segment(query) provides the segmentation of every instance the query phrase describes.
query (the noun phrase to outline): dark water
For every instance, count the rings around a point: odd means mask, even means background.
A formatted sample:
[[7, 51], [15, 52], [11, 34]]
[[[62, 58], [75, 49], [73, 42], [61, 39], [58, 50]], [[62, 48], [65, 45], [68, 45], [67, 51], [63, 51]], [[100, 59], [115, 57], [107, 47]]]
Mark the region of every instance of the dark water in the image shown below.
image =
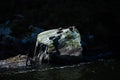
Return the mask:
[[59, 66], [55, 67], [55, 66], [53, 67], [49, 66], [45, 67], [47, 66], [42, 66], [42, 68], [40, 69], [24, 70], [20, 71], [16, 71], [12, 72], [13, 71], [0, 73], [0, 80], [120, 80], [120, 61], [95, 61], [97, 62], [83, 63], [77, 65], [65, 66]]

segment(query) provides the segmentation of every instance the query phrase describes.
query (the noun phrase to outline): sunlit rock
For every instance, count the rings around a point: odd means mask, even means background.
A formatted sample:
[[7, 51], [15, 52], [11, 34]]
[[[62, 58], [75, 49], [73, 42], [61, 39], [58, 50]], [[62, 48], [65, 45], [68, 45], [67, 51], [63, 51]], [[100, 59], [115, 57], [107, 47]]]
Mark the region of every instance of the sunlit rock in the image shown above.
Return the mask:
[[80, 34], [77, 29], [74, 26], [69, 28], [63, 29], [52, 29], [47, 31], [41, 32], [43, 33], [38, 34], [37, 39], [35, 50], [35, 51], [34, 55], [37, 56], [37, 60], [38, 58], [41, 62], [42, 59], [46, 59], [47, 58], [51, 59], [52, 58], [48, 56], [54, 54], [53, 56], [56, 55], [60, 56], [58, 57], [63, 56], [81, 56], [82, 52], [81, 40]]

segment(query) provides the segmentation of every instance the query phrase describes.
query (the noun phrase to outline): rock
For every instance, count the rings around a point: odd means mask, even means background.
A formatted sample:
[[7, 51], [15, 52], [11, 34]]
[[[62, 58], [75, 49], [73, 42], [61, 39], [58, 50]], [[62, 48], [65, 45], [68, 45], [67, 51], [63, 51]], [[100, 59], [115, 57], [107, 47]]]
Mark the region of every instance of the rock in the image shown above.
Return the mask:
[[[34, 54], [36, 57], [38, 61], [39, 59], [41, 63], [42, 61], [40, 60], [45, 60], [46, 58], [47, 57], [48, 60], [53, 60], [52, 56], [53, 57], [59, 57], [59, 58], [64, 56], [64, 60], [68, 60], [66, 59], [70, 57], [70, 61], [74, 61], [75, 60], [75, 57], [80, 57], [77, 59], [80, 59], [82, 52], [81, 40], [80, 34], [77, 29], [74, 26], [69, 28], [63, 29], [54, 29], [42, 32], [43, 33], [38, 34], [37, 38], [35, 51]], [[49, 56], [48, 58], [47, 56]], [[73, 56], [74, 58], [72, 58]], [[68, 57], [65, 57], [66, 56]]]
[[34, 55], [33, 57], [31, 56], [29, 55], [31, 54], [25, 55], [18, 55], [14, 57], [9, 58], [5, 60], [1, 60], [0, 63], [0, 68], [20, 68], [25, 67], [30, 65], [34, 67], [35, 66], [38, 64], [40, 64], [48, 62], [57, 64], [66, 63], [73, 63], [71, 64], [78, 62], [80, 62], [82, 59], [81, 54], [82, 56], [82, 47], [80, 41], [81, 43], [81, 38], [79, 33], [77, 29], [73, 27], [69, 28], [63, 29], [54, 29], [42, 32], [43, 33], [38, 34], [36, 44]]
[[0, 60], [0, 68], [9, 68], [7, 69], [14, 68], [21, 68], [19, 67], [23, 68], [21, 67], [26, 67], [26, 62], [27, 56], [25, 55], [17, 55], [17, 56], [9, 58], [5, 60]]

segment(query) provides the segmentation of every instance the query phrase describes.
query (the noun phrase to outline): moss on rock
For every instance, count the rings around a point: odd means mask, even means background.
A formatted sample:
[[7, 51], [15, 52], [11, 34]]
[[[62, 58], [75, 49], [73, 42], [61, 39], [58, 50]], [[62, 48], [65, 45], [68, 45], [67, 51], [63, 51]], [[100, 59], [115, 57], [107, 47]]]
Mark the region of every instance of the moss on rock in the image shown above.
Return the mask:
[[76, 28], [75, 27], [73, 31], [72, 31], [68, 28], [64, 29], [63, 30], [62, 28], [61, 33], [57, 33], [58, 31], [58, 29], [54, 29], [42, 32], [43, 33], [38, 34], [37, 41], [40, 45], [40, 43], [47, 45], [48, 47], [48, 52], [52, 52], [55, 51], [55, 46], [52, 44], [54, 43], [52, 38], [51, 40], [50, 37], [56, 38], [56, 37], [60, 36], [60, 39], [58, 41], [59, 44], [57, 44], [59, 50], [61, 54], [65, 53], [66, 54], [64, 55], [69, 54], [71, 53], [67, 53], [70, 51], [75, 49], [75, 50], [83, 48], [82, 47], [80, 41], [81, 43], [81, 39], [80, 34]]

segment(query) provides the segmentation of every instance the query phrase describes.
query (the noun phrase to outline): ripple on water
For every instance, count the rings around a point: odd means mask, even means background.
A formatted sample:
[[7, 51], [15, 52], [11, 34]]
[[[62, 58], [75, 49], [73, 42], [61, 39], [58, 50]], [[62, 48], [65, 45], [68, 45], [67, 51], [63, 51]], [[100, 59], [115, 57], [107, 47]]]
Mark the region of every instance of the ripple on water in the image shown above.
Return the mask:
[[17, 80], [15, 79], [20, 80], [116, 80], [120, 79], [119, 75], [120, 73], [120, 62], [118, 61], [119, 62], [109, 60], [107, 61], [100, 60], [95, 62], [81, 63], [76, 65], [62, 66], [58, 66], [44, 65], [39, 68], [35, 69], [30, 69], [26, 70], [14, 71], [11, 75], [11, 72], [7, 74], [0, 74], [0, 79], [5, 80]]

